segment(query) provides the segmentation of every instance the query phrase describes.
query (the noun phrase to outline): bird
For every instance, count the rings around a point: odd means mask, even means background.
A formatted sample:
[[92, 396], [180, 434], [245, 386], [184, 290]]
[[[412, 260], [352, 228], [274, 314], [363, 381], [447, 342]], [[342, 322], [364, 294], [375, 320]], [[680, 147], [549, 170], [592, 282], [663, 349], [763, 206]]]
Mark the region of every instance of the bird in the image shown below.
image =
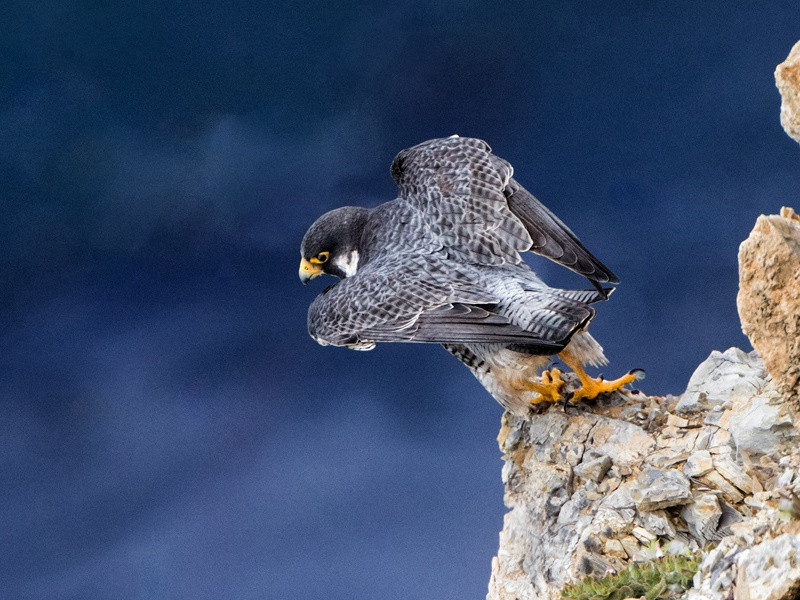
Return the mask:
[[[594, 303], [607, 299], [620, 279], [583, 246], [580, 240], [562, 221], [514, 179], [512, 164], [497, 156], [483, 139], [455, 136], [429, 140], [400, 152], [391, 163], [391, 175], [398, 187], [398, 197], [374, 207], [344, 206], [323, 214], [309, 228], [301, 241], [299, 275], [303, 284], [325, 273], [340, 279], [317, 296], [309, 306], [307, 323], [310, 336], [320, 344], [369, 351], [381, 342], [439, 343], [466, 366], [484, 387], [510, 413], [525, 416], [536, 404], [595, 399], [600, 394], [613, 392], [642, 377], [643, 372], [637, 368], [612, 381], [588, 375], [584, 368], [608, 364], [602, 347], [586, 329], [595, 315]], [[593, 289], [571, 290], [550, 287], [538, 277], [522, 258], [526, 251], [541, 255], [589, 279]], [[566, 397], [564, 371], [548, 367], [557, 356], [578, 377], [579, 387]]]

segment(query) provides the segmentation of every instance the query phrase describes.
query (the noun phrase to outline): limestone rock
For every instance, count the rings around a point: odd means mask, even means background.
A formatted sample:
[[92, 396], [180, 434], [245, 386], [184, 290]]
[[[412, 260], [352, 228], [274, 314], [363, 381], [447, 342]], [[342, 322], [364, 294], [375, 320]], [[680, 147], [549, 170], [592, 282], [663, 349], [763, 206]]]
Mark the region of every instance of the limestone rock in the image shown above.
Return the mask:
[[624, 568], [630, 561], [647, 560], [673, 553], [695, 552], [711, 546], [692, 598], [724, 600], [735, 587], [738, 575], [736, 557], [745, 550], [780, 534], [781, 515], [799, 511], [787, 489], [792, 485], [800, 495], [800, 444], [784, 398], [777, 390], [757, 354], [733, 349], [713, 353], [695, 372], [683, 398], [663, 398], [623, 392], [595, 402], [550, 407], [543, 413], [524, 418], [506, 414], [498, 441], [504, 454], [505, 503], [509, 507], [492, 571], [488, 599], [493, 600], [557, 600], [564, 585], [590, 575], [602, 575]]
[[621, 541], [616, 539], [611, 538], [607, 540], [604, 545], [604, 554], [621, 558], [627, 558], [627, 554]]
[[747, 401], [740, 404], [731, 418], [729, 429], [734, 443], [738, 451], [742, 451], [752, 454], [760, 454], [775, 455], [782, 449], [796, 442], [797, 438], [797, 433], [793, 426], [787, 405], [781, 402], [781, 397], [771, 384], [763, 393], [754, 395]]
[[791, 600], [800, 597], [800, 535], [784, 534], [747, 550], [740, 554], [737, 561], [738, 571], [736, 586], [735, 600]]
[[737, 298], [737, 304], [743, 330], [761, 357], [767, 370], [773, 378], [780, 393], [800, 397], [800, 217], [791, 208], [783, 208], [780, 215], [760, 216], [750, 236], [741, 245], [739, 251], [739, 266], [740, 286]]
[[[799, 484], [792, 487], [780, 486], [770, 490], [756, 493], [746, 498], [745, 503], [751, 510], [737, 522], [730, 525], [729, 531], [716, 546], [711, 546], [703, 553], [699, 569], [694, 577], [693, 586], [684, 596], [683, 600], [794, 600], [800, 596], [800, 536], [798, 532], [800, 520]], [[799, 504], [787, 513], [781, 502], [787, 498], [792, 498]], [[788, 457], [786, 464], [800, 464], [800, 452]], [[723, 513], [717, 533], [722, 534], [726, 508], [731, 509], [723, 504]]]
[[753, 381], [763, 381], [765, 374], [763, 363], [755, 353], [748, 354], [737, 348], [731, 348], [724, 352], [713, 351], [707, 360], [700, 364], [691, 377], [687, 386], [676, 407], [678, 413], [691, 413], [745, 400], [754, 394]]
[[635, 538], [639, 540], [643, 544], [647, 545], [657, 540], [658, 536], [652, 533], [641, 527], [634, 527], [631, 532]]
[[781, 93], [782, 101], [780, 115], [781, 123], [784, 129], [789, 136], [800, 142], [800, 41], [793, 47], [785, 61], [777, 66], [775, 73], [776, 85]]
[[599, 482], [604, 478], [612, 465], [611, 459], [608, 456], [600, 455], [595, 458], [591, 458], [587, 461], [586, 459], [574, 469], [575, 475], [581, 479]]
[[714, 465], [711, 454], [706, 450], [699, 450], [701, 451], [694, 452], [687, 460], [684, 466], [684, 473], [689, 477], [695, 478], [704, 475], [712, 470]]
[[668, 538], [674, 538], [677, 534], [675, 527], [665, 511], [661, 510], [650, 512], [641, 512], [637, 514], [635, 522], [654, 534]]
[[743, 501], [744, 495], [732, 484], [716, 471], [713, 470], [701, 478], [700, 481], [714, 489], [719, 490], [727, 501], [737, 504]]
[[716, 532], [722, 513], [719, 501], [716, 495], [709, 493], [701, 493], [694, 496], [693, 501], [682, 508], [681, 514], [693, 536], [699, 540], [706, 541], [713, 540], [716, 536]]
[[631, 496], [639, 510], [646, 511], [651, 511], [687, 503], [691, 497], [689, 481], [682, 473], [675, 469], [660, 470], [656, 469], [647, 469], [642, 472], [637, 480], [636, 485], [631, 491]]
[[734, 485], [740, 490], [746, 493], [751, 493], [753, 490], [752, 478], [748, 477], [744, 470], [734, 459], [729, 452], [728, 454], [716, 454], [713, 460], [714, 469], [725, 479]]

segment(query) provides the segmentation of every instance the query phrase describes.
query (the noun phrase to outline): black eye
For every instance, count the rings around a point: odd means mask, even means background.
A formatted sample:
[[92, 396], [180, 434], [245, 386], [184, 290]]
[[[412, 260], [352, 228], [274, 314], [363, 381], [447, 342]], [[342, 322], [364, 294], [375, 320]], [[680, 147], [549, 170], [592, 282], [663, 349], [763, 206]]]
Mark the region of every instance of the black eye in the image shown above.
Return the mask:
[[323, 264], [328, 261], [330, 253], [326, 251], [320, 252], [317, 256], [310, 258], [311, 262], [315, 264]]

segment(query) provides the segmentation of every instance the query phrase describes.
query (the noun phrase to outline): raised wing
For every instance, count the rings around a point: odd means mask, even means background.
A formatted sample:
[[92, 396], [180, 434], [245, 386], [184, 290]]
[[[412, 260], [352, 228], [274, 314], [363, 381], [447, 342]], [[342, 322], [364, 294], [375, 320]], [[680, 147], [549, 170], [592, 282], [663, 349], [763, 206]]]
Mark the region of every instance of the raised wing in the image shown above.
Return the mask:
[[454, 137], [431, 140], [401, 152], [394, 159], [391, 169], [392, 176], [398, 185], [401, 199], [423, 213], [431, 235], [456, 259], [482, 264], [515, 264], [521, 261], [519, 253], [530, 248], [532, 241], [525, 227], [511, 212], [503, 192], [514, 170], [507, 162], [493, 155], [485, 142], [477, 139]]
[[452, 258], [482, 264], [520, 263], [520, 252], [531, 251], [542, 255], [585, 276], [601, 291], [601, 283], [618, 283], [618, 278], [586, 249], [574, 233], [559, 219], [512, 178], [513, 168], [509, 163], [491, 153], [490, 147], [481, 139], [453, 137], [428, 141], [399, 153], [392, 163], [391, 172], [400, 189], [400, 199], [422, 212], [428, 229]]

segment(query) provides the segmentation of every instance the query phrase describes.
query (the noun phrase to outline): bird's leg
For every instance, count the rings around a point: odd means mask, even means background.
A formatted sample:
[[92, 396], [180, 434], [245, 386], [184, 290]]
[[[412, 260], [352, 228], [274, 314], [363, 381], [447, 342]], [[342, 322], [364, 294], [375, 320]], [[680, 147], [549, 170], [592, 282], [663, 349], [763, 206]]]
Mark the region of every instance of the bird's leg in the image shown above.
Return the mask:
[[599, 378], [590, 377], [585, 371], [581, 362], [575, 355], [565, 350], [558, 354], [561, 359], [578, 377], [581, 383], [581, 387], [574, 391], [571, 401], [575, 402], [581, 399], [594, 399], [600, 394], [615, 391], [620, 389], [627, 384], [642, 378], [643, 374], [641, 370], [636, 369], [617, 379], [609, 381]]
[[561, 398], [560, 390], [564, 383], [561, 377], [561, 370], [555, 368], [543, 372], [538, 380], [523, 379], [518, 381], [514, 387], [526, 391], [530, 391], [539, 394], [530, 400], [531, 404], [536, 404], [544, 402], [558, 402]]

